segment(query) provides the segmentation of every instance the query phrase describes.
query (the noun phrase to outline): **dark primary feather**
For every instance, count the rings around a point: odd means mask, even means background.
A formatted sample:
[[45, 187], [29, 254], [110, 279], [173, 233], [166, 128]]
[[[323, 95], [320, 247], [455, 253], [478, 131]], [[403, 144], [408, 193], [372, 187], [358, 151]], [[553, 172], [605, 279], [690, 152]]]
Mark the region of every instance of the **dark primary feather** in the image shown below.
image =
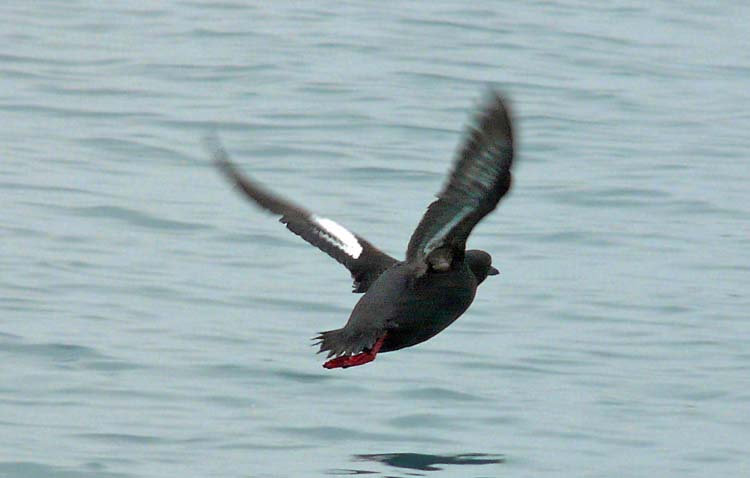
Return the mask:
[[511, 184], [511, 167], [513, 159], [513, 137], [508, 109], [502, 97], [493, 92], [487, 99], [468, 131], [466, 140], [455, 162], [446, 184], [436, 200], [430, 205], [411, 238], [407, 250], [407, 261], [430, 260], [433, 256], [440, 255], [450, 263], [453, 257], [463, 257], [467, 237], [479, 221], [496, 207], [499, 201], [509, 189]]
[[344, 249], [336, 244], [336, 238], [314, 221], [315, 216], [303, 208], [272, 193], [258, 183], [241, 173], [229, 159], [228, 154], [215, 138], [209, 144], [215, 164], [236, 187], [259, 206], [281, 217], [280, 221], [291, 231], [321, 250], [349, 269], [354, 280], [353, 292], [365, 292], [380, 275], [398, 261], [378, 249], [361, 237], [352, 233], [363, 249], [357, 259], [346, 253]]

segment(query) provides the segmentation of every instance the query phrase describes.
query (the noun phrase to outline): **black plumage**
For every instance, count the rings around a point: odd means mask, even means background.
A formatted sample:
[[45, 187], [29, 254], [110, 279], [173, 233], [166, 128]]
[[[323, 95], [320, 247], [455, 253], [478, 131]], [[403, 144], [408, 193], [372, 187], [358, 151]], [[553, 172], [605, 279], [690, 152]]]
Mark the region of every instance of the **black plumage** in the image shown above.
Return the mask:
[[371, 361], [378, 352], [388, 352], [417, 344], [434, 336], [458, 318], [472, 303], [478, 286], [489, 275], [497, 274], [489, 254], [483, 251], [465, 249], [468, 236], [476, 225], [496, 207], [511, 186], [511, 168], [514, 154], [512, 125], [507, 105], [500, 95], [493, 93], [488, 95], [467, 134], [448, 179], [437, 199], [430, 205], [409, 241], [405, 261], [400, 261], [379, 250], [366, 240], [328, 219], [317, 216], [269, 191], [253, 180], [241, 174], [230, 161], [225, 150], [217, 143], [211, 148], [215, 163], [237, 188], [261, 207], [277, 215], [290, 230], [326, 253], [349, 269], [354, 280], [354, 291], [366, 293], [355, 306], [346, 325], [340, 329], [323, 332], [317, 337], [320, 351], [328, 354], [327, 368], [356, 366]]

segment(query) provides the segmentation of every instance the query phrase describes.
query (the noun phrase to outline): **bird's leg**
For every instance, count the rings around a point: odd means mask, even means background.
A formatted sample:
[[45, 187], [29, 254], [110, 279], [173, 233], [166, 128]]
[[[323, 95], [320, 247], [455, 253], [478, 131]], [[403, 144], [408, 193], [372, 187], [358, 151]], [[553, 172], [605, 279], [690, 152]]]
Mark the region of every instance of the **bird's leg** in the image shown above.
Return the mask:
[[323, 366], [328, 369], [339, 368], [346, 368], [356, 366], [363, 365], [372, 361], [375, 359], [383, 344], [387, 334], [386, 332], [380, 339], [378, 339], [371, 349], [352, 356], [341, 356], [330, 360], [324, 363]]

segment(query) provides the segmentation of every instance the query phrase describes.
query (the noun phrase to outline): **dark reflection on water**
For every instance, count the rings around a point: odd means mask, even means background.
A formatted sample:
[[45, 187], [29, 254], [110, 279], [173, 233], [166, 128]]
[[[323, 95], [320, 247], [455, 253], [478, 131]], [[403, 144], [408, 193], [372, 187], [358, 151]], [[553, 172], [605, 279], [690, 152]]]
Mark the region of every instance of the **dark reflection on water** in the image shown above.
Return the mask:
[[365, 475], [369, 475], [379, 473], [375, 471], [362, 470], [346, 469], [336, 469], [334, 470], [329, 470], [328, 474], [334, 476], [344, 476]]
[[[434, 465], [482, 465], [503, 463], [506, 459], [501, 455], [494, 455], [475, 453], [452, 455], [435, 455], [415, 453], [390, 453], [386, 454], [369, 454], [353, 455], [354, 459], [360, 461], [371, 461], [378, 462], [392, 467], [412, 470], [429, 471], [437, 471], [443, 468]], [[330, 470], [332, 475], [364, 475], [378, 473], [374, 471], [356, 469], [341, 469], [337, 470]], [[422, 473], [408, 473], [408, 476], [422, 476]]]

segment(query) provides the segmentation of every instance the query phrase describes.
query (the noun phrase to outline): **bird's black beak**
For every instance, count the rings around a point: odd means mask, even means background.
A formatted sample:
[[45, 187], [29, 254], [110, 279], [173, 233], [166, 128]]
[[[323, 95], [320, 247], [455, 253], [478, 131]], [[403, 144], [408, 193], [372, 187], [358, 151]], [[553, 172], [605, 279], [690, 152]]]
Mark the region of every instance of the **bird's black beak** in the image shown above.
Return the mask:
[[494, 267], [490, 266], [490, 267], [487, 274], [489, 276], [499, 275], [499, 270]]

